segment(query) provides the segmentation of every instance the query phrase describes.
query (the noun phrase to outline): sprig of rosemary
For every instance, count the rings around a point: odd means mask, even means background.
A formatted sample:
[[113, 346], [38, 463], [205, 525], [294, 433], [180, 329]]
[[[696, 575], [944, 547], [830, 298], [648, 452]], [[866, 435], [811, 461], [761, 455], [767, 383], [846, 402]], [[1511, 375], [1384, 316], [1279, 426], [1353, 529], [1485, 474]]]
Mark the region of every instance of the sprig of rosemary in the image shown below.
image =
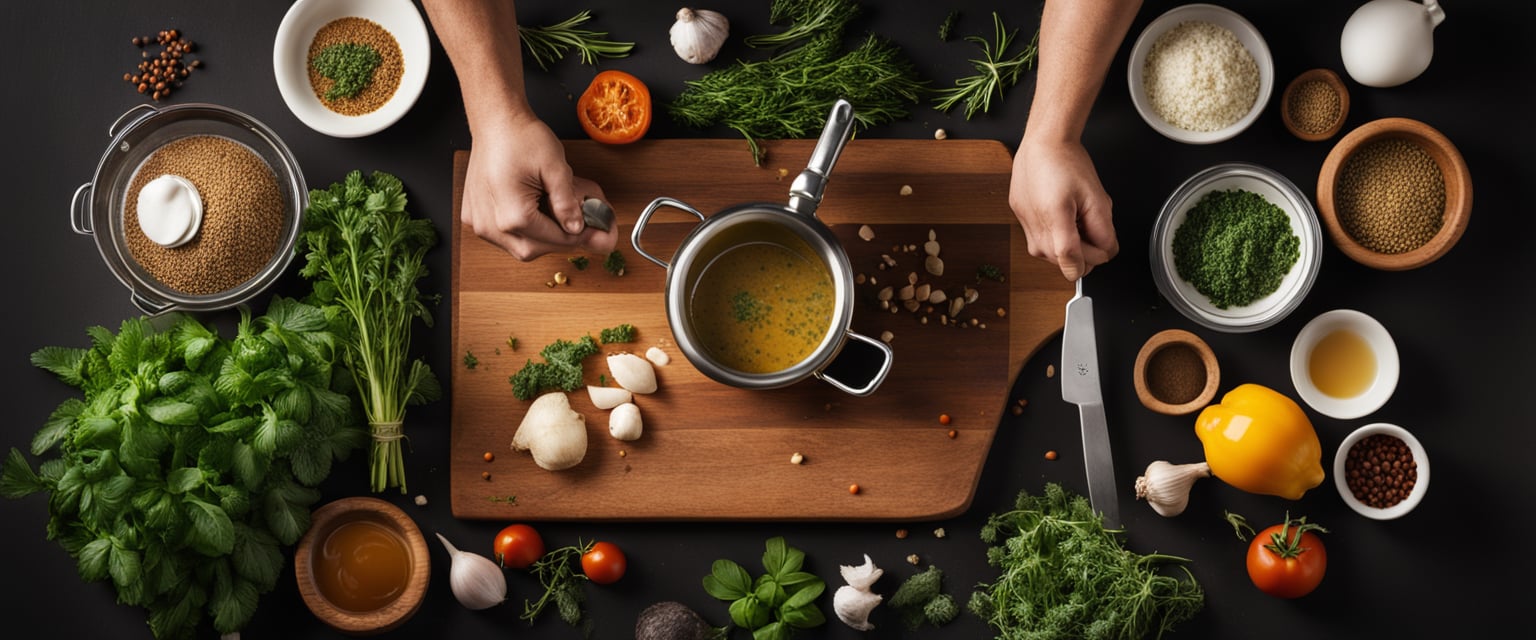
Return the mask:
[[941, 23], [938, 29], [938, 38], [942, 41], [946, 42], [950, 40], [953, 28], [959, 16], [959, 10], [952, 10], [946, 16]]
[[570, 49], [575, 48], [579, 53], [583, 64], [595, 65], [598, 57], [615, 58], [626, 57], [634, 46], [634, 42], [620, 42], [607, 39], [608, 33], [578, 28], [592, 18], [590, 11], [584, 10], [566, 20], [552, 25], [527, 27], [519, 26], [518, 33], [521, 41], [540, 68], [547, 70], [550, 64], [563, 58]]
[[774, 0], [770, 10], [770, 24], [789, 24], [785, 31], [775, 34], [759, 34], [748, 36], [743, 40], [749, 47], [766, 48], [792, 44], [816, 35], [832, 33], [841, 34], [844, 26], [861, 11], [856, 0]]
[[1018, 30], [1007, 30], [998, 14], [993, 12], [995, 35], [992, 43], [979, 36], [968, 36], [964, 39], [978, 44], [982, 50], [982, 58], [970, 60], [978, 73], [955, 80], [955, 87], [939, 91], [935, 98], [936, 108], [946, 113], [963, 101], [965, 105], [965, 116], [968, 121], [977, 111], [984, 113], [989, 111], [994, 94], [1001, 100], [1005, 90], [1016, 84], [1023, 71], [1033, 67], [1038, 55], [1038, 30], [1028, 45], [1021, 50], [1009, 56], [1008, 51], [1013, 44]]

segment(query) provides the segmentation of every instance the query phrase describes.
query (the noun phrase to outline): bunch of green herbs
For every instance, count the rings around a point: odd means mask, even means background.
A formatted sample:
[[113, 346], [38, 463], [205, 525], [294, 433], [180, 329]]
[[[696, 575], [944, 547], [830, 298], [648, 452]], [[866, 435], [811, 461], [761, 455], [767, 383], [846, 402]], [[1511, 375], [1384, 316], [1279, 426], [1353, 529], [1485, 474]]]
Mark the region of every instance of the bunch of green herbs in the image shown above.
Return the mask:
[[783, 536], [767, 540], [762, 563], [766, 572], [755, 579], [740, 565], [728, 559], [715, 560], [710, 574], [702, 579], [704, 589], [713, 597], [730, 603], [729, 614], [735, 625], [752, 632], [754, 640], [786, 640], [792, 636], [794, 630], [814, 628], [825, 623], [825, 618], [815, 602], [827, 587], [822, 579], [802, 570], [805, 557], [804, 551], [788, 546]]
[[633, 48], [634, 43], [609, 40], [608, 33], [586, 29], [580, 26], [592, 18], [590, 11], [583, 10], [567, 20], [547, 26], [518, 26], [518, 34], [521, 42], [541, 69], [547, 70], [553, 62], [563, 59], [569, 50], [574, 49], [579, 53], [582, 64], [595, 65], [598, 58], [625, 58]]
[[428, 274], [423, 258], [437, 240], [431, 220], [413, 217], [406, 211], [407, 199], [402, 183], [392, 175], [377, 171], [366, 177], [354, 170], [342, 181], [324, 190], [311, 190], [302, 240], [308, 252], [300, 275], [313, 281], [313, 291], [306, 301], [324, 308], [343, 347], [343, 361], [354, 377], [372, 433], [370, 485], [374, 493], [397, 486], [403, 495], [407, 490], [401, 440], [406, 407], [436, 400], [442, 394], [437, 380], [423, 358], [410, 359], [409, 352], [414, 320], [430, 327], [433, 319], [423, 296], [417, 282]]
[[[525, 600], [523, 612], [519, 618], [532, 624], [552, 604], [561, 620], [573, 627], [583, 627], [586, 596], [581, 585], [587, 580], [586, 576], [576, 571], [584, 554], [591, 550], [593, 543], [578, 541], [578, 545], [561, 547], [549, 551], [530, 566], [529, 570], [539, 582], [543, 590], [538, 600]], [[590, 623], [585, 626], [590, 631]]]
[[[1082, 496], [1072, 494], [1056, 483], [1049, 483], [1040, 497], [1021, 491], [1012, 510], [990, 515], [981, 532], [990, 565], [1002, 571], [994, 582], [979, 584], [968, 604], [969, 611], [986, 621], [998, 634], [997, 638], [1008, 640], [1037, 640], [1090, 638], [1132, 640], [1159, 636], [1197, 614], [1204, 606], [1204, 591], [1185, 566], [1187, 559], [1161, 554], [1140, 555], [1124, 548], [1116, 532], [1104, 529], [1101, 519]], [[1166, 565], [1177, 565], [1182, 577], [1162, 572]]]
[[1257, 193], [1239, 189], [1212, 191], [1201, 198], [1175, 231], [1172, 247], [1175, 268], [1180, 278], [1186, 280], [1219, 309], [1249, 305], [1276, 291], [1299, 257], [1300, 239], [1293, 231], [1287, 213]]
[[568, 392], [578, 389], [582, 384], [583, 370], [582, 361], [587, 357], [599, 353], [600, 347], [590, 335], [585, 335], [575, 341], [559, 339], [543, 348], [540, 352], [543, 362], [533, 362], [530, 358], [521, 369], [509, 378], [515, 397], [521, 400], [531, 400], [547, 389], [558, 389]]
[[1028, 45], [1010, 54], [1017, 35], [1018, 29], [1009, 30], [1005, 27], [999, 14], [993, 11], [994, 39], [991, 43], [979, 36], [967, 36], [965, 40], [975, 43], [982, 49], [982, 58], [970, 60], [975, 70], [974, 74], [957, 79], [954, 87], [940, 90], [935, 97], [936, 108], [946, 113], [963, 102], [967, 121], [976, 114], [989, 112], [994, 95], [1001, 101], [1005, 91], [1016, 84], [1024, 71], [1033, 67], [1038, 56], [1038, 30]]
[[329, 475], [333, 459], [345, 459], [366, 437], [353, 413], [348, 378], [335, 371], [337, 341], [322, 310], [289, 299], [274, 298], [263, 317], [243, 312], [232, 341], [189, 316], [171, 316], [169, 328], [157, 331], [144, 317], [124, 321], [116, 334], [102, 327], [90, 327], [91, 348], [46, 347], [32, 354], [31, 361], [84, 394], [60, 403], [31, 441], [32, 456], [49, 456], [34, 470], [21, 452], [12, 448], [0, 474], [0, 495], [12, 498], [48, 493], [47, 537], [58, 542], [75, 560], [83, 581], [111, 581], [120, 604], [144, 607], [155, 638], [191, 638], [206, 616], [219, 634], [236, 633], [252, 619], [260, 597], [276, 586], [288, 557], [283, 547], [295, 544], [310, 525], [310, 508], [321, 498], [315, 487]]
[[[682, 125], [699, 128], [724, 125], [746, 137], [755, 164], [762, 164], [761, 139], [815, 137], [823, 128], [832, 105], [840, 98], [852, 103], [856, 126], [867, 127], [908, 117], [908, 105], [920, 102], [926, 89], [914, 66], [897, 45], [871, 33], [851, 50], [844, 51], [843, 37], [847, 22], [855, 12], [829, 12], [833, 19], [817, 23], [817, 29], [793, 40], [794, 44], [762, 60], [742, 60], [685, 83], [685, 90], [667, 106], [670, 114]], [[806, 14], [784, 7], [827, 4], [829, 0], [780, 0], [774, 3], [774, 15], [801, 16]], [[856, 6], [852, 1], [836, 0], [831, 4]]]
[[754, 34], [743, 39], [744, 43], [754, 48], [768, 48], [790, 45], [827, 30], [841, 31], [845, 25], [860, 13], [862, 7], [854, 0], [775, 0], [770, 7], [769, 23], [777, 25], [785, 25], [786, 29], [778, 33], [768, 34]]
[[960, 610], [953, 597], [943, 591], [943, 572], [931, 564], [928, 569], [910, 576], [898, 588], [889, 601], [889, 606], [896, 611], [903, 625], [912, 631], [926, 624], [934, 626], [942, 626], [954, 620], [959, 614]]
[[326, 47], [314, 58], [311, 66], [324, 77], [333, 80], [333, 85], [326, 91], [325, 98], [331, 100], [354, 97], [371, 84], [374, 72], [382, 62], [382, 58], [378, 51], [367, 45], [349, 42], [336, 44]]

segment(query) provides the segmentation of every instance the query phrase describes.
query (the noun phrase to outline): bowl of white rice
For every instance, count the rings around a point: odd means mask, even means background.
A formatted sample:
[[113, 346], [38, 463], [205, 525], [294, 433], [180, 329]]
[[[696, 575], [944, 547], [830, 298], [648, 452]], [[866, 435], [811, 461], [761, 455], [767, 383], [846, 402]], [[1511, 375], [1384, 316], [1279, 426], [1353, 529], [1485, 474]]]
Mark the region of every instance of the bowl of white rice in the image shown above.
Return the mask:
[[1133, 44], [1128, 64], [1129, 90], [1137, 111], [1152, 128], [1170, 139], [1191, 144], [1209, 144], [1227, 140], [1247, 129], [1260, 116], [1274, 89], [1274, 69], [1270, 50], [1258, 30], [1246, 19], [1231, 10], [1211, 4], [1186, 4], [1168, 11], [1150, 22]]

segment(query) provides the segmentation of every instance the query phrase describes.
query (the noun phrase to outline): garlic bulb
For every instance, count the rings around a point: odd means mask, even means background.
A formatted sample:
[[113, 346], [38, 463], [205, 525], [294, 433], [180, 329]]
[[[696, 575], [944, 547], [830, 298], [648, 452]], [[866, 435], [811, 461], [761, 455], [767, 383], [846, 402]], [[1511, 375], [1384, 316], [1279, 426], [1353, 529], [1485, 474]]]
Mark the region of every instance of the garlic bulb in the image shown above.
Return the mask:
[[507, 583], [502, 569], [491, 560], [478, 554], [463, 552], [454, 547], [441, 533], [437, 535], [450, 554], [451, 562], [449, 579], [451, 588], [455, 596], [462, 605], [473, 610], [485, 609], [497, 605], [506, 599]]
[[1211, 476], [1210, 466], [1205, 462], [1180, 465], [1176, 465], [1160, 460], [1151, 463], [1142, 476], [1138, 477], [1135, 482], [1135, 490], [1137, 499], [1145, 499], [1160, 516], [1171, 517], [1178, 515], [1184, 511], [1187, 505], [1191, 488], [1197, 479]]
[[847, 584], [835, 591], [833, 604], [835, 613], [840, 620], [852, 628], [861, 631], [869, 631], [875, 627], [867, 620], [873, 608], [882, 602], [883, 598], [870, 590], [874, 583], [883, 575], [883, 571], [874, 565], [870, 557], [866, 553], [864, 565], [854, 566], [840, 565], [840, 572]]
[[554, 471], [570, 468], [581, 462], [587, 450], [587, 435], [584, 416], [571, 408], [569, 399], [564, 392], [554, 391], [541, 395], [531, 404], [514, 434], [511, 445], [514, 450], [530, 452], [536, 464], [543, 469]]
[[715, 58], [729, 32], [729, 21], [721, 14], [714, 11], [700, 9], [682, 8], [676, 13], [676, 21], [670, 29], [670, 39], [675, 51], [684, 61], [694, 64], [703, 64]]

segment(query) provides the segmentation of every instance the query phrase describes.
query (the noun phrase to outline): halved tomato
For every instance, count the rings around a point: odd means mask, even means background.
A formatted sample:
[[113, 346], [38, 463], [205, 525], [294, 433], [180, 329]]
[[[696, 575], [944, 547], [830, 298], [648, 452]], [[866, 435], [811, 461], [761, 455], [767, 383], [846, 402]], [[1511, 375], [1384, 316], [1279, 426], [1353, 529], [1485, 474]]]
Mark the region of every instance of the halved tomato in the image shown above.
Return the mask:
[[648, 130], [652, 117], [652, 102], [648, 87], [636, 77], [623, 71], [607, 70], [599, 73], [578, 100], [578, 118], [583, 128], [592, 139], [609, 144], [627, 144], [641, 139]]

